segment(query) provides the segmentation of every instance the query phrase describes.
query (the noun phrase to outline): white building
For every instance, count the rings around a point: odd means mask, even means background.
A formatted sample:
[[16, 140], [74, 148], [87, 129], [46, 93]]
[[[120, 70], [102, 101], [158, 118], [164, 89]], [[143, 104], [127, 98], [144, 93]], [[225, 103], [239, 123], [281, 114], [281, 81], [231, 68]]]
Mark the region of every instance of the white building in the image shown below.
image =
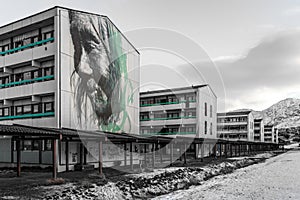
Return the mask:
[[219, 113], [217, 114], [218, 120], [217, 118], [218, 137], [224, 139], [244, 140], [247, 141], [254, 141], [254, 119], [253, 114], [249, 111], [231, 111], [233, 112]]
[[[139, 68], [139, 53], [111, 21], [108, 17], [60, 7], [55, 7], [50, 9], [0, 27], [0, 124], [19, 124], [37, 127], [60, 128], [68, 128], [86, 130], [95, 130], [113, 132], [123, 132], [135, 134], [139, 132], [139, 115], [139, 93], [137, 89], [140, 81]], [[33, 164], [51, 164], [51, 143], [47, 140], [33, 140], [25, 140], [21, 145], [23, 162]], [[0, 162], [15, 162], [15, 142], [6, 136], [1, 142]], [[79, 142], [71, 142], [69, 148], [69, 162], [71, 166], [78, 163]], [[90, 141], [86, 145], [88, 161], [92, 162], [96, 159], [91, 153], [96, 143]], [[114, 161], [118, 159], [117, 151], [110, 155], [108, 150], [104, 156], [104, 161], [109, 159]], [[59, 155], [63, 157], [65, 146], [65, 142], [59, 142]], [[40, 153], [45, 154], [41, 160], [32, 158]], [[63, 171], [65, 161], [61, 158], [59, 165]], [[14, 152], [8, 154], [4, 152]]]

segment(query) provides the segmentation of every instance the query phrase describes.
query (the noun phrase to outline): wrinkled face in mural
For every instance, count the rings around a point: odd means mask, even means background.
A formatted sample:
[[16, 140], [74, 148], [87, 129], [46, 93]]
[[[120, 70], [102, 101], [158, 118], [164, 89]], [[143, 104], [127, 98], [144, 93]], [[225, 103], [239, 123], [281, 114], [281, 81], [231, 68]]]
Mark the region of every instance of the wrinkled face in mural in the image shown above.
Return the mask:
[[70, 11], [69, 15], [70, 21], [70, 31], [74, 47], [74, 69], [73, 76], [79, 77], [72, 85], [75, 89], [75, 101], [79, 119], [84, 111], [84, 106], [88, 99], [92, 107], [99, 126], [104, 125], [115, 124], [120, 118], [121, 113], [123, 118], [125, 115], [121, 112], [126, 112], [122, 107], [122, 94], [119, 88], [122, 68], [126, 68], [126, 55], [125, 57], [125, 61], [121, 61], [124, 57], [120, 45], [120, 41], [115, 37], [117, 32], [113, 26], [107, 18], [98, 16], [97, 17], [85, 14]]

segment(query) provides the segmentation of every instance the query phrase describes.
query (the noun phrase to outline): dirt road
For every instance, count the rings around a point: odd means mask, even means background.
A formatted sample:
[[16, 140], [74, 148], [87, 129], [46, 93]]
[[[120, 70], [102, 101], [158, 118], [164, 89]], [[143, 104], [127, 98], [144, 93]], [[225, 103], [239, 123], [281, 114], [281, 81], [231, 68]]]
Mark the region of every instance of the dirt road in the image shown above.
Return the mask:
[[295, 151], [291, 151], [269, 159], [265, 162], [237, 170], [233, 173], [216, 177], [204, 182], [203, 185], [192, 187], [190, 189], [173, 192], [173, 193], [155, 198], [156, 199], [199, 199], [231, 199], [229, 200], [236, 199], [276, 199], [280, 200], [287, 199], [300, 199], [300, 150]]

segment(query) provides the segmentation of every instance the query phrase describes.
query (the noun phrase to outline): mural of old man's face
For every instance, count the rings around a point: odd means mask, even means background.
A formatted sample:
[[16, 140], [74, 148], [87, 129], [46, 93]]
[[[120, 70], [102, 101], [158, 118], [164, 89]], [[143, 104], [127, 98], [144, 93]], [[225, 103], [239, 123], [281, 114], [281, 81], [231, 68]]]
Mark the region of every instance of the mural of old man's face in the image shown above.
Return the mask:
[[[79, 123], [84, 123], [81, 118], [89, 119], [96, 122], [100, 130], [116, 132], [126, 132], [130, 131], [131, 120], [128, 113], [127, 105], [133, 102], [133, 85], [128, 77], [127, 58], [127, 54], [122, 47], [123, 36], [120, 33], [107, 17], [91, 15], [74, 11], [69, 12], [70, 31], [74, 49], [74, 69], [71, 80], [71, 84], [74, 94], [74, 101], [76, 106], [77, 116]], [[92, 114], [85, 112], [92, 106]], [[124, 130], [125, 124], [129, 125], [129, 130]]]

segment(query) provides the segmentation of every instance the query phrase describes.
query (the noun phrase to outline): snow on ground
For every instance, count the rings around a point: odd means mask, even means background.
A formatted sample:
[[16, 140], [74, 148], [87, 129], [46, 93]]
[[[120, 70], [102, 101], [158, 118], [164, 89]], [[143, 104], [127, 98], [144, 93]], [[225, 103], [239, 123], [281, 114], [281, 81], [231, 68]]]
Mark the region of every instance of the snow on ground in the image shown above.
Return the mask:
[[290, 151], [276, 157], [270, 158], [266, 162], [240, 169], [239, 169], [232, 173], [215, 177], [205, 182], [199, 186], [193, 186], [187, 190], [181, 190], [158, 197], [154, 198], [155, 200], [170, 199], [188, 199], [192, 200], [205, 199], [211, 200], [220, 199], [267, 199], [276, 199], [280, 200], [289, 199], [300, 199], [300, 181], [299, 177], [300, 173], [300, 151]]

